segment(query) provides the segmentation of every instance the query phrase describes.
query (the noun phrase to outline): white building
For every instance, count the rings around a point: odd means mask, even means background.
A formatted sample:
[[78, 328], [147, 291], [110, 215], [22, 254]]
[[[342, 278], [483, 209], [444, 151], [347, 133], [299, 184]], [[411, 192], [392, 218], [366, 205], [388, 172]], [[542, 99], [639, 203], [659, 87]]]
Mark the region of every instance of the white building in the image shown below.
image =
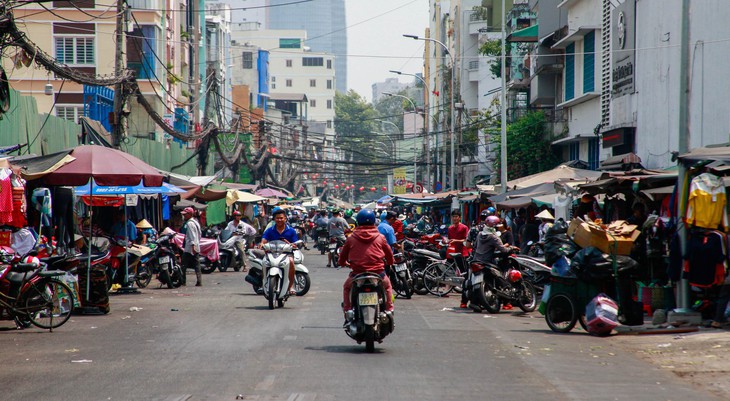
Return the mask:
[[376, 103], [382, 99], [384, 92], [394, 93], [398, 93], [407, 89], [410, 85], [406, 83], [402, 83], [396, 78], [386, 78], [385, 82], [377, 82], [372, 84], [372, 97], [371, 102]]
[[[334, 55], [312, 52], [302, 45], [307, 38], [304, 30], [266, 30], [258, 29], [258, 24], [247, 24], [234, 24], [232, 39], [250, 49], [256, 47], [269, 51], [269, 79], [270, 105], [292, 113], [292, 117], [303, 122], [322, 122], [326, 132], [318, 133], [310, 131], [312, 135], [323, 134], [326, 158], [335, 153], [331, 150], [334, 142], [335, 84]], [[244, 49], [234, 47], [234, 52]]]

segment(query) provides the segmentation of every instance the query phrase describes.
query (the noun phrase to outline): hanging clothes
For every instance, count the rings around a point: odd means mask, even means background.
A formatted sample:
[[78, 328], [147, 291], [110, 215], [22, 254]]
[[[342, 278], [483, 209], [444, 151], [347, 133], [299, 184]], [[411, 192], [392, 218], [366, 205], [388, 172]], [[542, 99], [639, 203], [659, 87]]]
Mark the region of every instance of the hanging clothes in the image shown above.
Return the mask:
[[726, 194], [724, 184], [721, 178], [709, 173], [703, 173], [691, 180], [686, 217], [686, 222], [691, 225], [698, 227], [712, 229], [716, 229], [720, 226], [726, 229], [728, 228], [728, 216], [726, 208]]
[[709, 287], [721, 284], [724, 280], [727, 264], [727, 236], [722, 232], [715, 230], [692, 229], [688, 241], [684, 267], [684, 278], [688, 279], [690, 285], [701, 287]]
[[32, 202], [35, 208], [40, 212], [42, 223], [42, 225], [47, 226], [51, 226], [52, 210], [52, 202], [51, 193], [48, 188], [37, 188], [33, 191], [32, 198]]
[[555, 221], [562, 219], [567, 222], [569, 222], [571, 218], [570, 214], [572, 206], [573, 200], [572, 195], [557, 194], [553, 202], [554, 212]]
[[12, 171], [9, 169], [0, 169], [0, 225], [9, 225], [13, 220], [13, 195], [11, 179]]

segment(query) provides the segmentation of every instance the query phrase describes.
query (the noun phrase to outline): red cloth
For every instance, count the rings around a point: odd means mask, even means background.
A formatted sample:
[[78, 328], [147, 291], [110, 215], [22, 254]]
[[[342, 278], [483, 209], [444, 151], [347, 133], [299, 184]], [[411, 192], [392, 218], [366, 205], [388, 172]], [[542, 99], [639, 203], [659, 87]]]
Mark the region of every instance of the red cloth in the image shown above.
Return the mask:
[[367, 272], [380, 273], [384, 271], [384, 265], [383, 258], [388, 265], [394, 265], [394, 260], [393, 253], [384, 236], [378, 231], [376, 226], [369, 225], [356, 227], [353, 233], [346, 241], [341, 249], [338, 261], [338, 265], [343, 266], [349, 261], [353, 273], [357, 274]]
[[13, 194], [10, 175], [5, 179], [0, 181], [0, 224], [10, 224], [13, 220]]
[[403, 222], [397, 219], [390, 225], [393, 227], [395, 234], [397, 242], [401, 240], [405, 237], [403, 233]]
[[[462, 222], [457, 225], [453, 225], [449, 226], [447, 235], [449, 240], [464, 240], [466, 239], [469, 232], [469, 228], [465, 225]], [[460, 254], [464, 255], [464, 243], [462, 241], [458, 242], [454, 242], [453, 244], [455, 252], [462, 253]]]
[[17, 228], [22, 228], [27, 226], [27, 222], [25, 214], [26, 209], [25, 194], [25, 187], [12, 187], [12, 200], [13, 206], [12, 217], [12, 221], [10, 225]]

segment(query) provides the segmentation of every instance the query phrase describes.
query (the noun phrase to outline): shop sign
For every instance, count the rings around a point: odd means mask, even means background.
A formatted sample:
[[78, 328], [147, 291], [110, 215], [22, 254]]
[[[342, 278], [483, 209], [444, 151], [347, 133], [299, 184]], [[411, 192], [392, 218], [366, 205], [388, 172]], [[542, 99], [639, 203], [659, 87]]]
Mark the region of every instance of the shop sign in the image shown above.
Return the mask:
[[623, 145], [625, 140], [625, 131], [622, 127], [621, 129], [616, 129], [603, 133], [602, 138], [602, 147], [605, 148], [611, 148], [611, 147]]
[[635, 18], [636, 0], [626, 0], [624, 3], [616, 7], [612, 13], [612, 33], [611, 38], [613, 55], [611, 75], [611, 89], [612, 97], [615, 98], [635, 93]]
[[397, 168], [393, 170], [394, 186], [393, 191], [394, 189], [394, 194], [405, 194], [407, 189], [408, 183], [406, 177], [406, 168]]

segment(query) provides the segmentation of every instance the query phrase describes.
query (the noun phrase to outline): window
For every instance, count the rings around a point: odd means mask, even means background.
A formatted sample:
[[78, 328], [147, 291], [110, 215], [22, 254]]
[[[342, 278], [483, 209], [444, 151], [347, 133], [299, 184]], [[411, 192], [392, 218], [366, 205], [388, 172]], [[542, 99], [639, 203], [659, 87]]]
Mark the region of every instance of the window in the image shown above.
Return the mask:
[[271, 84], [271, 89], [276, 89], [276, 84], [274, 83]]
[[332, 80], [327, 80], [327, 89], [332, 89]]
[[292, 87], [292, 81], [291, 79], [287, 79], [286, 82], [286, 87]]
[[276, 78], [275, 76], [271, 76], [271, 82], [276, 82]]
[[302, 65], [308, 67], [324, 66], [323, 65], [323, 58], [321, 57], [304, 57], [302, 60]]
[[564, 100], [566, 101], [570, 100], [574, 98], [574, 81], [575, 59], [575, 47], [574, 43], [572, 43], [566, 47], [565, 64], [565, 96]]
[[253, 53], [251, 52], [243, 52], [242, 55], [243, 64], [242, 67], [244, 69], [253, 69]]
[[310, 102], [310, 107], [316, 107], [316, 99], [311, 99]]
[[287, 59], [286, 62], [286, 67], [292, 67], [293, 64], [291, 59]]
[[59, 62], [71, 65], [95, 65], [94, 37], [90, 37], [86, 38], [82, 37], [55, 37], [56, 54], [56, 58]]
[[279, 48], [285, 49], [290, 48], [301, 48], [301, 39], [297, 38], [280, 38], [279, 41]]
[[592, 31], [584, 36], [584, 60], [583, 83], [583, 93], [593, 92], [595, 89], [595, 81], [594, 77], [595, 67], [595, 31]]
[[332, 69], [332, 60], [327, 60], [327, 65], [326, 63], [327, 67], [325, 68], [329, 69]]
[[328, 128], [332, 128], [332, 120], [327, 120], [326, 123], [326, 127]]
[[316, 79], [310, 79], [310, 87], [316, 87]]
[[332, 101], [333, 100], [329, 99], [327, 101], [327, 109], [332, 109]]
[[576, 141], [569, 144], [569, 160], [572, 161], [576, 160], [580, 160], [580, 142]]
[[588, 142], [589, 148], [588, 159], [589, 169], [594, 170], [598, 170], [599, 164], [600, 153], [599, 140], [596, 138], [591, 138]]
[[73, 122], [78, 123], [78, 119], [84, 115], [83, 106], [63, 106], [57, 105], [55, 108], [55, 112], [56, 116]]

